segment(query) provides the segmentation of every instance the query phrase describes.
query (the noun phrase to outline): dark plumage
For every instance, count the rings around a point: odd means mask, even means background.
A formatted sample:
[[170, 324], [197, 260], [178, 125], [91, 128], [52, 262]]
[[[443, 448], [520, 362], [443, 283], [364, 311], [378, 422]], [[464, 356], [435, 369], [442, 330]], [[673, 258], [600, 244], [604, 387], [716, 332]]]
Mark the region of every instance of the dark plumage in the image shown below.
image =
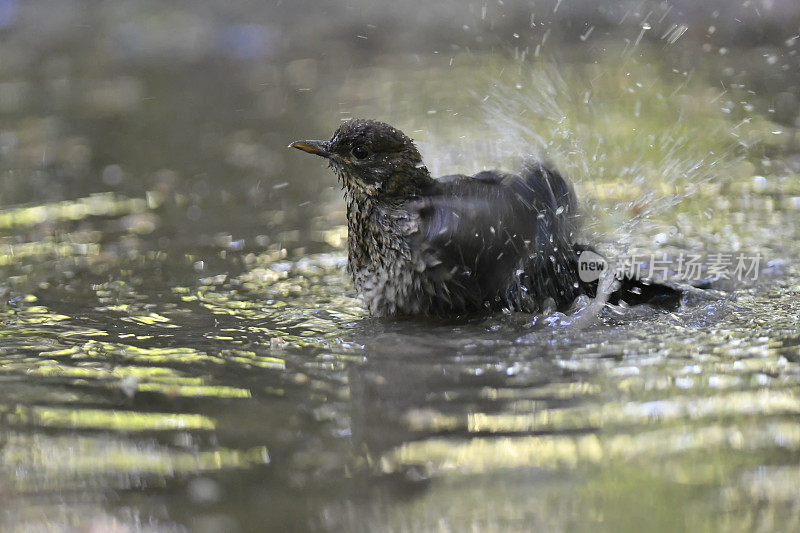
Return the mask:
[[[298, 141], [289, 146], [327, 158], [343, 183], [347, 205], [348, 231], [348, 270], [371, 313], [380, 316], [425, 314], [446, 315], [505, 309], [538, 313], [548, 302], [563, 310], [582, 294], [595, 295], [597, 282], [581, 282], [578, 273], [577, 254], [591, 247], [573, 244], [577, 205], [571, 188], [559, 174], [537, 163], [526, 165], [518, 175], [487, 171], [472, 176], [452, 175], [433, 180], [412, 140], [400, 131], [382, 122], [357, 119], [343, 123], [329, 141]], [[674, 289], [657, 285], [646, 285], [637, 280], [625, 280], [610, 300], [634, 303], [658, 299], [674, 304], [681, 293]]]

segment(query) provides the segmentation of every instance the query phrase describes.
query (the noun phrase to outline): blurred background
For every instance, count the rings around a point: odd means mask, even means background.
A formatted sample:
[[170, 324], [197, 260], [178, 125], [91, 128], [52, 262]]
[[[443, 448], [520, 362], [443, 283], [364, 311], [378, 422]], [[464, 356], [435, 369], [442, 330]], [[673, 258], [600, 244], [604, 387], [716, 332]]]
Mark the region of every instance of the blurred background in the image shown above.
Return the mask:
[[[34, 1], [0, 0], [0, 377], [0, 529], [26, 531], [485, 530], [544, 528], [551, 530], [789, 530], [800, 527], [798, 401], [798, 216], [800, 206], [800, 5], [794, 0], [675, 0], [403, 1]], [[335, 176], [317, 160], [285, 147], [295, 139], [328, 138], [341, 121], [355, 116], [390, 122], [414, 138], [434, 175], [514, 167], [525, 156], [545, 158], [571, 178], [584, 206], [584, 237], [610, 253], [695, 251], [764, 254], [763, 277], [747, 285], [728, 283], [726, 296], [675, 314], [611, 310], [590, 330], [572, 330], [562, 316], [480, 318], [463, 324], [388, 322], [368, 318], [344, 274], [344, 206]]]

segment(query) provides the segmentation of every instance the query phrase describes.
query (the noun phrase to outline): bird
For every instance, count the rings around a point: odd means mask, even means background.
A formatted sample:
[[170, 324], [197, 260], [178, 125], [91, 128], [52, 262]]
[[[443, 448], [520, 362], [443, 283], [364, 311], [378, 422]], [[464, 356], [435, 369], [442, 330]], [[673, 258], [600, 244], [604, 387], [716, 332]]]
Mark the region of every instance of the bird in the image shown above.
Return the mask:
[[[351, 119], [342, 123], [329, 140], [299, 140], [288, 146], [324, 158], [337, 175], [343, 189], [347, 213], [347, 269], [370, 314], [381, 317], [414, 316], [456, 316], [499, 311], [539, 313], [549, 309], [567, 310], [580, 295], [597, 296], [598, 279], [584, 281], [579, 272], [578, 257], [585, 251], [597, 252], [588, 244], [576, 243], [580, 217], [573, 188], [558, 172], [538, 161], [527, 161], [519, 172], [483, 171], [471, 176], [460, 174], [432, 177], [412, 139], [387, 123], [369, 119]], [[609, 298], [609, 303], [652, 303], [668, 307], [677, 306], [681, 293], [679, 289], [634, 278], [623, 278]]]

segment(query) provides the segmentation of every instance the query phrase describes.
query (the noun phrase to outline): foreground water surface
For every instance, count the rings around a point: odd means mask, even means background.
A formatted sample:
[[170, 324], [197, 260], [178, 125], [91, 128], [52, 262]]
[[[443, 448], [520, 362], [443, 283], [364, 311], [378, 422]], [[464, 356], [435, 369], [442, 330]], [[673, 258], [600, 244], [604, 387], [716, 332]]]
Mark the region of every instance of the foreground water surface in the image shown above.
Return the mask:
[[[18, 61], [0, 85], [2, 172], [0, 230], [0, 527], [5, 531], [52, 530], [65, 531], [444, 530], [673, 530], [787, 531], [800, 529], [800, 329], [800, 246], [800, 146], [789, 92], [757, 86], [757, 73], [729, 67], [717, 85], [718, 56], [666, 55], [660, 46], [630, 43], [616, 53], [572, 54], [545, 60], [510, 48], [498, 53], [455, 52], [428, 57], [396, 54], [342, 67], [299, 58], [282, 67], [210, 61], [179, 67], [57, 55], [41, 63]], [[584, 238], [611, 254], [743, 253], [763, 256], [757, 280], [720, 280], [708, 294], [688, 296], [679, 311], [608, 307], [594, 320], [575, 324], [571, 315], [502, 314], [458, 320], [385, 320], [368, 317], [345, 274], [344, 206], [334, 177], [318, 162], [284, 148], [293, 139], [329, 136], [342, 117], [365, 116], [388, 120], [418, 140], [429, 167], [436, 174], [515, 166], [523, 155], [545, 157], [571, 178], [584, 205]]]

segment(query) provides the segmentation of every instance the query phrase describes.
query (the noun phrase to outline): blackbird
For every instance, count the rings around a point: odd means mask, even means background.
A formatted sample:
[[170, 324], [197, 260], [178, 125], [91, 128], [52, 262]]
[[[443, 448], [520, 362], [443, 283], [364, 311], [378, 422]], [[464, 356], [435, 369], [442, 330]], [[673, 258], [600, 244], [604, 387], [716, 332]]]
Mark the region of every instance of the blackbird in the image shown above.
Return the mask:
[[[417, 315], [461, 315], [491, 310], [506, 310], [536, 313], [546, 308], [566, 309], [582, 294], [595, 297], [598, 280], [583, 281], [578, 270], [578, 256], [592, 246], [572, 242], [578, 227], [577, 205], [572, 189], [560, 174], [538, 162], [528, 163], [516, 174], [485, 170], [473, 176], [450, 175], [434, 179], [427, 169], [413, 140], [389, 124], [372, 120], [354, 119], [342, 123], [329, 141], [309, 140], [293, 142], [291, 147], [326, 158], [340, 180], [346, 196], [348, 231], [348, 270], [359, 293], [371, 313], [378, 316]], [[682, 293], [678, 289], [625, 277], [610, 296], [610, 303], [655, 303], [669, 307], [676, 306]]]

